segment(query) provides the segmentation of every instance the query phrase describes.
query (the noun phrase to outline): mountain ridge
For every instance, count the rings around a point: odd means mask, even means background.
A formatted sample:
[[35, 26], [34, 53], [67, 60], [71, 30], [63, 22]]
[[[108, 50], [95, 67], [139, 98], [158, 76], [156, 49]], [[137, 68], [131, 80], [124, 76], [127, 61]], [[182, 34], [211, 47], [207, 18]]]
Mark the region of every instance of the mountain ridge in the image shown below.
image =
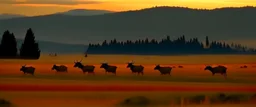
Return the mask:
[[75, 16], [85, 16], [100, 15], [110, 13], [114, 13], [112, 11], [104, 10], [89, 9], [75, 9], [71, 10], [63, 12], [53, 13], [56, 14], [68, 15]]
[[[88, 44], [89, 43], [97, 43], [115, 38], [119, 40], [128, 40], [144, 38], [153, 38], [158, 39], [166, 35], [169, 35], [174, 38], [184, 35], [188, 38], [198, 37], [201, 41], [207, 36], [212, 40], [219, 40], [223, 41], [227, 40], [232, 41], [243, 40], [243, 41], [256, 39], [255, 35], [256, 35], [254, 28], [256, 24], [256, 7], [227, 8], [223, 8], [212, 10], [197, 9], [170, 7], [164, 6], [138, 10], [118, 12], [92, 16], [78, 16], [56, 15], [39, 16], [35, 17], [10, 19], [0, 22], [4, 26], [0, 26], [0, 32], [4, 29], [9, 29], [15, 33], [20, 33], [25, 28], [32, 28], [36, 34], [39, 40], [49, 40], [59, 42]], [[16, 26], [11, 26], [16, 24]]]

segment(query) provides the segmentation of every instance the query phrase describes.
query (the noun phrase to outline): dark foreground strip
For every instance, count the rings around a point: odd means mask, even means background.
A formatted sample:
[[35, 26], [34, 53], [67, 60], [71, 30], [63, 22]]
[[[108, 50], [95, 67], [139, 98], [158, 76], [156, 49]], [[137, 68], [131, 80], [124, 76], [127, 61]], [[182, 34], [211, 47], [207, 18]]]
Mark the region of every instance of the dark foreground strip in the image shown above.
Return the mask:
[[205, 87], [199, 86], [201, 87], [193, 86], [148, 86], [142, 86], [122, 85], [103, 85], [99, 86], [93, 85], [46, 85], [26, 84], [0, 84], [0, 91], [187, 91], [191, 92], [210, 91], [219, 91], [224, 92], [222, 91], [233, 92], [256, 92], [256, 86], [246, 86], [240, 87], [236, 86], [222, 87], [215, 87], [217, 86], [211, 87]]

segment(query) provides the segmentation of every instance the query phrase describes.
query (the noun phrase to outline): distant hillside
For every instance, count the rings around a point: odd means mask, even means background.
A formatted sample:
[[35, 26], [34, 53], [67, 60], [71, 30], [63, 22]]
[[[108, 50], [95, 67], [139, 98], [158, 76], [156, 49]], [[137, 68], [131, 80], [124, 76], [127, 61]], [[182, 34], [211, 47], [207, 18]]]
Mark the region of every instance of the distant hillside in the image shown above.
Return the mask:
[[[75, 53], [79, 53], [83, 54], [86, 51], [87, 47], [86, 45], [76, 44], [68, 44], [60, 43], [45, 41], [38, 41], [39, 45], [39, 47], [42, 53], [47, 53], [47, 54], [51, 53], [64, 54]], [[23, 42], [23, 40], [19, 39], [17, 40], [18, 46], [19, 48]]]
[[58, 14], [66, 15], [79, 16], [87, 16], [98, 15], [102, 15], [108, 13], [114, 13], [112, 11], [102, 10], [96, 10], [82, 9], [77, 9], [73, 10], [70, 10], [66, 12], [55, 13]]
[[16, 18], [25, 17], [27, 17], [23, 15], [9, 14], [0, 14], [0, 20], [7, 19]]
[[[83, 44], [88, 43], [97, 43], [105, 40], [110, 40], [114, 38], [121, 41], [128, 40], [141, 39], [147, 37], [150, 39], [155, 38], [159, 39], [167, 35], [168, 35], [172, 38], [176, 38], [182, 35], [184, 35], [189, 38], [199, 37], [197, 38], [202, 41], [206, 35], [212, 40], [231, 41], [242, 41], [244, 45], [256, 46], [256, 41], [251, 41], [256, 39], [256, 34], [255, 30], [256, 26], [256, 7], [230, 8], [225, 8], [210, 10], [202, 10], [174, 7], [154, 7], [156, 8], [151, 8], [133, 11], [121, 12], [90, 16], [82, 16], [54, 15], [31, 17], [14, 19], [2, 20], [0, 22], [0, 33], [7, 29], [18, 35], [22, 34], [24, 30], [31, 27], [34, 31], [38, 40], [47, 40], [65, 43], [79, 43]], [[250, 44], [246, 44], [248, 40], [250, 40]]]
[[[46, 53], [47, 54], [51, 53], [64, 54], [75, 53], [79, 53], [83, 54], [86, 50], [88, 46], [84, 45], [76, 44], [68, 44], [60, 43], [45, 41], [36, 41], [39, 43], [39, 47], [42, 53]], [[22, 43], [24, 42], [22, 41], [24, 40], [20, 39], [15, 40], [17, 41], [17, 45], [18, 49], [20, 48]], [[0, 40], [1, 42], [1, 38]]]

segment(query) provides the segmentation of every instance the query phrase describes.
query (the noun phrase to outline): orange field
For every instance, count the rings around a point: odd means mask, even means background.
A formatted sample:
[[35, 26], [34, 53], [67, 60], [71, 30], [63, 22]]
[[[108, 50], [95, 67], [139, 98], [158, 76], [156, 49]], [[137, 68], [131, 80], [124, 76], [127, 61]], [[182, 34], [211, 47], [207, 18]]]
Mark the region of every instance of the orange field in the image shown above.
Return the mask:
[[[29, 92], [29, 93], [36, 92], [64, 92], [68, 93], [77, 92], [117, 92], [110, 95], [118, 96], [115, 94], [126, 92], [131, 92], [133, 93], [154, 91], [152, 94], [160, 92], [191, 92], [195, 93], [204, 92], [237, 92], [243, 93], [245, 92], [256, 93], [256, 56], [250, 55], [215, 55], [193, 56], [136, 56], [132, 55], [128, 56], [122, 55], [91, 55], [87, 58], [82, 58], [82, 55], [60, 55], [56, 57], [51, 57], [44, 55], [38, 60], [0, 60], [0, 98], [5, 98], [10, 100], [19, 105], [20, 101], [16, 101], [20, 94], [15, 95], [12, 93]], [[215, 66], [218, 65], [225, 65], [228, 69], [227, 73], [228, 77], [226, 80], [220, 75], [212, 76], [210, 72], [203, 69], [207, 65]], [[74, 65], [73, 61], [83, 59], [82, 63], [96, 66], [95, 75], [91, 75], [83, 74], [81, 70], [73, 67]], [[126, 66], [126, 62], [133, 60], [135, 64], [143, 65], [145, 68], [143, 76], [139, 75], [131, 74], [131, 72]], [[159, 72], [154, 70], [155, 64], [159, 64], [163, 66], [175, 66], [172, 71], [171, 76], [167, 75], [161, 76]], [[112, 74], [105, 74], [104, 69], [99, 68], [101, 62], [107, 62], [111, 65], [115, 65], [118, 67], [116, 76]], [[68, 66], [68, 73], [57, 73], [51, 70], [52, 64], [63, 64]], [[23, 72], [19, 71], [20, 67], [25, 64], [28, 66], [36, 67], [35, 76], [29, 75], [24, 75]], [[58, 102], [66, 102], [60, 98], [55, 101]], [[46, 102], [46, 98], [38, 97], [35, 99], [44, 99]], [[249, 68], [239, 68], [245, 65]], [[89, 102], [98, 101], [96, 98]], [[30, 99], [34, 96], [28, 94]], [[185, 68], [179, 68], [176, 66], [182, 66]], [[49, 94], [47, 99], [51, 98]], [[82, 101], [81, 99], [76, 101]], [[74, 100], [68, 100], [71, 102]]]

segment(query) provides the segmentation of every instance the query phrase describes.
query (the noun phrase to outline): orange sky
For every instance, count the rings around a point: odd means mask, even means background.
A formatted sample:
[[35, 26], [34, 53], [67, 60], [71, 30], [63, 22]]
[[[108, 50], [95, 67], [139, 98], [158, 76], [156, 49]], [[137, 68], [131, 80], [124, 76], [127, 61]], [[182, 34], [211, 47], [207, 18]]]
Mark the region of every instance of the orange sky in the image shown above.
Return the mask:
[[48, 14], [65, 11], [73, 9], [102, 9], [106, 10], [119, 11], [132, 10], [150, 7], [157, 6], [178, 6], [194, 8], [204, 8], [209, 9], [223, 7], [231, 7], [252, 6], [256, 6], [256, 0], [0, 0], [0, 14], [3, 13], [20, 14], [29, 16], [40, 15]]

